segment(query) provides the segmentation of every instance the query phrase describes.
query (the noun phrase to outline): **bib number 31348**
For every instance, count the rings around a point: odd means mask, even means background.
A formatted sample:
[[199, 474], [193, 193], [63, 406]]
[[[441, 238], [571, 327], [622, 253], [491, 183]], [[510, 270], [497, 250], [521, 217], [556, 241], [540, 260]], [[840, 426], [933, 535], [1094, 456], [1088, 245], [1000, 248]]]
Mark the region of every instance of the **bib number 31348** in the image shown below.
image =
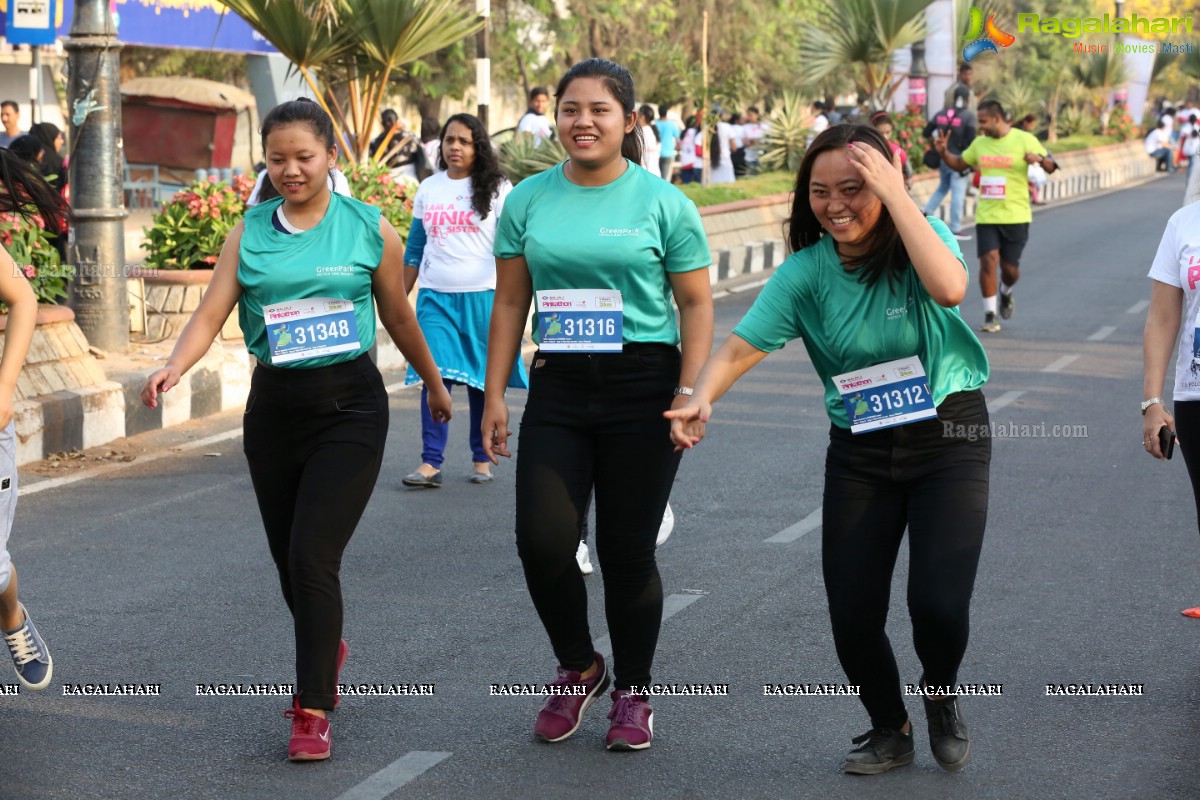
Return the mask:
[[833, 380], [845, 407], [851, 426], [851, 432], [856, 434], [933, 418], [937, 415], [927, 377], [919, 358], [915, 356], [877, 365], [853, 372], [835, 376]]
[[263, 313], [271, 355], [271, 364], [276, 365], [359, 350], [361, 345], [352, 301], [333, 298], [314, 298], [287, 302], [264, 306]]

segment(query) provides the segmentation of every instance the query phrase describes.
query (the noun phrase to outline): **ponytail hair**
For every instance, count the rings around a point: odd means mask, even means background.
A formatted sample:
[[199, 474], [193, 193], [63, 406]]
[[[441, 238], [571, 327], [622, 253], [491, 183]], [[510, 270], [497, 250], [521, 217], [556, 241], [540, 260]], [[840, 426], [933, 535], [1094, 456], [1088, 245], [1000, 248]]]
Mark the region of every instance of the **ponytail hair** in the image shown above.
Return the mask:
[[[620, 104], [625, 118], [636, 112], [634, 84], [631, 73], [624, 67], [607, 59], [590, 58], [577, 63], [568, 70], [557, 85], [555, 96], [556, 101], [560, 102], [570, 83], [578, 78], [598, 78], [616, 101]], [[622, 143], [621, 155], [636, 164], [640, 164], [644, 147], [640, 125], [635, 123], [631, 132], [625, 133]]]
[[52, 187], [38, 171], [36, 166], [28, 163], [7, 149], [0, 149], [0, 213], [17, 214], [31, 222], [37, 222], [38, 216], [48, 231], [61, 235], [62, 227], [60, 223], [73, 221], [73, 215], [62, 195]]

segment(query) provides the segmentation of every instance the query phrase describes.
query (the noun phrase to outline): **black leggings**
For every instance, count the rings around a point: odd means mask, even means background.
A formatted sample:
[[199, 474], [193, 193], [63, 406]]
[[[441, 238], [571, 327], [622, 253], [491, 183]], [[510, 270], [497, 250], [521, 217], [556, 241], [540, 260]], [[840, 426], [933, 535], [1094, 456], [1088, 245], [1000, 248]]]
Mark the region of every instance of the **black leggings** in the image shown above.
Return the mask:
[[[1176, 401], [1172, 410], [1179, 441], [1177, 447], [1182, 453], [1193, 489], [1193, 498], [1196, 505], [1198, 525], [1200, 525], [1200, 401]], [[1188, 447], [1188, 442], [1196, 442], [1195, 446]]]
[[244, 420], [244, 449], [273, 560], [277, 567], [284, 598], [293, 615], [296, 646], [296, 691], [302, 707], [332, 710], [336, 691], [336, 661], [343, 620], [339, 575], [341, 558], [372, 493], [381, 465], [388, 425], [388, 403], [381, 376], [366, 354], [356, 360], [314, 369], [282, 369], [260, 365], [254, 372]]
[[[873, 726], [898, 729], [908, 720], [895, 658], [885, 631], [893, 569], [906, 526], [909, 532], [910, 565], [907, 597], [917, 655], [922, 663], [926, 686], [954, 686], [968, 640], [970, 602], [986, 523], [991, 445], [987, 432], [988, 413], [981, 391], [950, 394], [938, 408], [939, 418], [857, 435], [834, 425], [827, 457], [823, 512], [822, 564], [837, 654], [850, 684], [858, 685]], [[944, 423], [962, 427], [951, 432]]]
[[530, 594], [561, 666], [582, 672], [592, 664], [593, 645], [588, 623], [586, 587], [575, 560], [589, 493], [594, 489], [596, 509], [596, 545], [605, 591], [605, 611], [612, 643], [615, 687], [648, 685], [662, 615], [663, 591], [655, 559], [655, 542], [680, 458], [669, 438], [669, 424], [661, 414], [670, 407], [680, 368], [680, 352], [669, 345], [626, 345], [623, 353], [593, 355], [538, 352], [534, 357], [528, 398], [520, 429], [517, 466], [516, 540]]

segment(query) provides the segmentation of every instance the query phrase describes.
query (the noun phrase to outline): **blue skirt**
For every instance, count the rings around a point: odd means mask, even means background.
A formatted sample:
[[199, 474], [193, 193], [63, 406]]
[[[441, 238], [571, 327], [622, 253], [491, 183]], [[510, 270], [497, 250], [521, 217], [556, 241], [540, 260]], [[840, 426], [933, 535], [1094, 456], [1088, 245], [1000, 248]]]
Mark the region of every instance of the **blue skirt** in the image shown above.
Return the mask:
[[[467, 385], [483, 391], [485, 385], [487, 345], [494, 294], [494, 290], [452, 293], [440, 292], [422, 288], [417, 295], [416, 316], [443, 379]], [[508, 381], [509, 388], [528, 388], [528, 375], [519, 353]], [[422, 381], [410, 364], [407, 369], [405, 385], [413, 385]]]

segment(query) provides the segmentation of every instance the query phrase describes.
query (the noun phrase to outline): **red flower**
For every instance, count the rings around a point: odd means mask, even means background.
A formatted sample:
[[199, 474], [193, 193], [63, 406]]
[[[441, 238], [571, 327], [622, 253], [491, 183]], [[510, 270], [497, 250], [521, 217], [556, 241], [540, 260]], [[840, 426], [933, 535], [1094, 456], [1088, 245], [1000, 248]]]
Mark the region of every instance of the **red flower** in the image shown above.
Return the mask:
[[22, 270], [26, 278], [31, 280], [35, 278], [37, 273], [35, 267], [31, 264], [24, 266]]

